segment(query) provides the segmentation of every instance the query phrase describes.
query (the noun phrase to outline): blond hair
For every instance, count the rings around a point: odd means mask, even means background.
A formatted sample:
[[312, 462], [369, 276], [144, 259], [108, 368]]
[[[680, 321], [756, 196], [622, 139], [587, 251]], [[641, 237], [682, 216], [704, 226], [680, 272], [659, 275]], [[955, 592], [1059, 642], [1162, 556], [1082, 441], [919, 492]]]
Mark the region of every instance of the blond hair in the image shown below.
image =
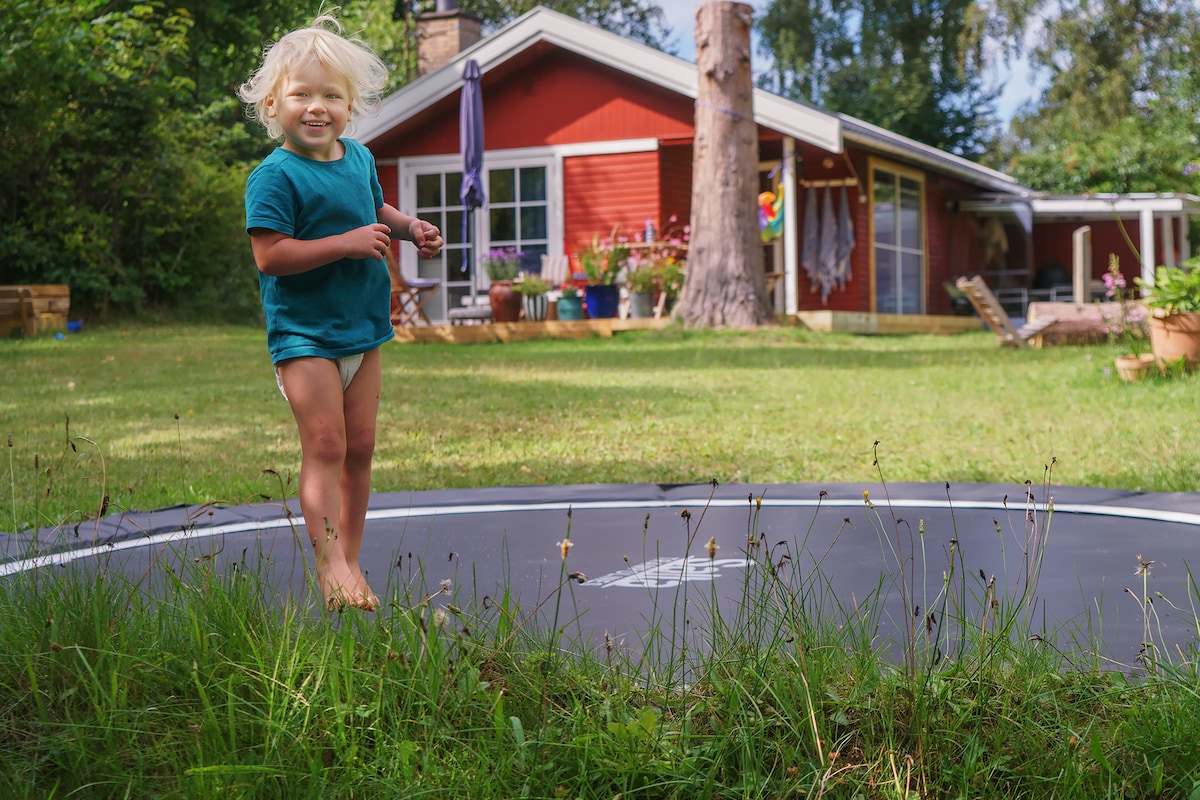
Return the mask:
[[267, 114], [267, 97], [277, 94], [290, 73], [313, 61], [345, 78], [350, 88], [350, 100], [356, 112], [370, 114], [376, 110], [387, 81], [387, 67], [361, 39], [344, 37], [342, 26], [332, 14], [321, 14], [307, 27], [290, 32], [265, 49], [261, 66], [238, 90], [238, 95], [248, 106], [247, 112], [261, 124], [272, 139], [282, 139], [283, 131], [278, 121]]

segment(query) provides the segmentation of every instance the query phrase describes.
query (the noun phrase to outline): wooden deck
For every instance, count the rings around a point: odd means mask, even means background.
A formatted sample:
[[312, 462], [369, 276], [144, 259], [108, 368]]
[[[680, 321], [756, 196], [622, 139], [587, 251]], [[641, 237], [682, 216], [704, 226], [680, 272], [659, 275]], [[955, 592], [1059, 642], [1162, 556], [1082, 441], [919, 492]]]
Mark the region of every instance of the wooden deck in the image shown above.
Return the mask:
[[[436, 342], [464, 344], [527, 341], [539, 339], [604, 338], [629, 330], [661, 329], [673, 324], [669, 318], [653, 319], [614, 318], [597, 320], [494, 323], [463, 325], [423, 325], [396, 328], [396, 341], [404, 343]], [[802, 325], [816, 331], [861, 334], [954, 334], [984, 330], [984, 323], [979, 317], [898, 315], [827, 311], [803, 311], [795, 318], [780, 318], [780, 325]]]
[[562, 339], [609, 337], [622, 331], [664, 328], [670, 324], [669, 319], [624, 319], [615, 318], [577, 321], [512, 322], [465, 325], [436, 325], [400, 327], [396, 328], [396, 342], [434, 342], [468, 344], [481, 343], [526, 341], [551, 338]]
[[797, 321], [816, 331], [841, 333], [894, 335], [901, 334], [954, 334], [984, 330], [984, 322], [978, 317], [942, 315], [907, 315], [821, 310], [799, 311]]

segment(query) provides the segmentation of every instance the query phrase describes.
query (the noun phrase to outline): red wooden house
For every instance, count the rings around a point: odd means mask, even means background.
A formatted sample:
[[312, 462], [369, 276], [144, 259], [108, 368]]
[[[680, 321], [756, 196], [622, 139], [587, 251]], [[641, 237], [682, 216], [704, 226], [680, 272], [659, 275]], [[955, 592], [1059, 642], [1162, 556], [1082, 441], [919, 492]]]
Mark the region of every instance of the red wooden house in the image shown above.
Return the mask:
[[[689, 222], [696, 80], [696, 65], [539, 7], [488, 37], [478, 38], [479, 21], [454, 9], [424, 16], [418, 36], [426, 47], [425, 74], [384, 101], [377, 115], [359, 121], [354, 134], [373, 149], [388, 202], [440, 225], [448, 242], [440, 259], [418, 262], [410, 248], [402, 250], [405, 275], [441, 280], [443, 289], [427, 309], [435, 323], [487, 280], [474, 274], [475, 257], [494, 247], [517, 246], [535, 267], [541, 254], [569, 254], [596, 235], [607, 236], [616, 225], [628, 237], [640, 236], [651, 220], [657, 230]], [[1017, 315], [1034, 289], [1070, 286], [1075, 230], [1090, 226], [1093, 253], [1086, 268], [1093, 281], [1104, 275], [1110, 251], [1117, 253], [1127, 276], [1150, 273], [1154, 265], [1188, 258], [1187, 217], [1200, 214], [1200, 199], [1189, 195], [1054, 197], [1039, 194], [998, 172], [849, 117], [754, 90], [762, 189], [783, 195], [783, 234], [765, 247], [765, 270], [784, 274], [775, 289], [778, 314], [828, 322], [842, 316], [869, 330], [876, 315], [950, 315], [953, 302], [945, 287], [962, 274], [981, 274]], [[477, 213], [465, 215], [460, 200], [459, 108], [463, 66], [476, 60], [482, 72], [485, 131], [484, 183], [489, 200]], [[827, 193], [834, 223], [843, 230], [848, 216], [855, 242], [842, 280], [823, 293], [812, 281], [810, 248], [831, 225], [825, 209]]]

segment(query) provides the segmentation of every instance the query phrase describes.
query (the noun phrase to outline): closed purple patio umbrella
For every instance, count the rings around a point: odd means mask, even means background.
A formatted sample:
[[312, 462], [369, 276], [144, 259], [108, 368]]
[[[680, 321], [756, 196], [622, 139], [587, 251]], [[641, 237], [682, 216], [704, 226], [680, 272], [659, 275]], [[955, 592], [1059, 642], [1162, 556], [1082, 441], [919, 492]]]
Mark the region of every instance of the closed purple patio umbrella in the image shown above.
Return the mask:
[[[464, 209], [464, 235], [470, 244], [471, 262], [478, 263], [469, 223], [470, 213], [486, 203], [482, 174], [484, 150], [484, 127], [482, 95], [480, 85], [481, 72], [476, 60], [470, 59], [464, 65], [460, 109], [460, 147], [463, 158], [463, 171], [460, 196]], [[467, 262], [465, 257], [461, 269], [466, 270]], [[472, 274], [472, 281], [477, 280], [475, 270]]]

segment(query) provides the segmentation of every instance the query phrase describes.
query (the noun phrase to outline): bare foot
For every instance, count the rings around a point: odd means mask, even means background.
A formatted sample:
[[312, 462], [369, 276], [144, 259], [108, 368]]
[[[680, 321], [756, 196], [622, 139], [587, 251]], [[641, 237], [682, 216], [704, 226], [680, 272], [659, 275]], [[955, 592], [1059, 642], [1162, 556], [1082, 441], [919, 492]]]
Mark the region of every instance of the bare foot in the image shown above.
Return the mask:
[[368, 611], [376, 611], [380, 606], [380, 601], [378, 597], [371, 589], [364, 574], [359, 570], [356, 591], [363, 599], [363, 605], [358, 607]]
[[358, 570], [352, 568], [343, 561], [335, 562], [332, 558], [329, 563], [317, 566], [317, 581], [324, 598], [328, 611], [341, 611], [347, 608], [357, 608], [369, 611], [376, 610], [379, 601], [370, 591]]

